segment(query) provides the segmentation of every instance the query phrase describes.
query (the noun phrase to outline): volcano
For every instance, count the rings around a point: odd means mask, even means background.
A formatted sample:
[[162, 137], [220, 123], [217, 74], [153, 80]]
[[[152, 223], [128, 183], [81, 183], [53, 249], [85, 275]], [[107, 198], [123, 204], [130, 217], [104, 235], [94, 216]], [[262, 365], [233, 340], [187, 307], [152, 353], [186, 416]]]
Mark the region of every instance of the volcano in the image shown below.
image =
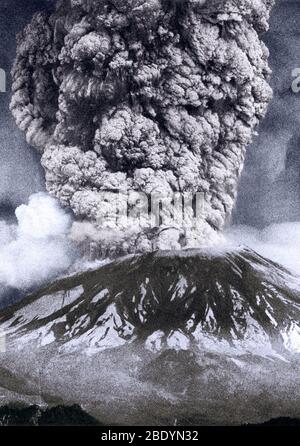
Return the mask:
[[159, 252], [125, 257], [103, 265], [99, 268], [68, 276], [53, 283], [0, 313], [0, 329], [5, 339], [5, 350], [0, 356], [0, 383], [2, 404], [17, 402], [47, 406], [61, 404], [80, 404], [89, 414], [106, 423], [143, 425], [192, 424], [202, 425], [255, 423], [279, 416], [299, 417], [299, 379], [296, 373], [300, 363], [300, 280], [278, 265], [264, 258], [247, 248], [237, 248], [215, 252], [202, 250]]

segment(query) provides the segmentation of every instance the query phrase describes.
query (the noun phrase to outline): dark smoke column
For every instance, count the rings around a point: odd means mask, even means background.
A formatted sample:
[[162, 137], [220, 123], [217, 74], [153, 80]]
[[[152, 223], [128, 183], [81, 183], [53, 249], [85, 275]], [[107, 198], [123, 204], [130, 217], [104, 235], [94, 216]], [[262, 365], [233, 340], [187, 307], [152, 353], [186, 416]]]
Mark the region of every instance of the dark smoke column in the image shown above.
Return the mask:
[[[126, 252], [199, 246], [216, 242], [235, 202], [238, 180], [242, 170], [246, 148], [260, 119], [264, 116], [271, 93], [267, 80], [269, 74], [267, 49], [261, 40], [261, 34], [266, 31], [272, 0], [60, 0], [53, 15], [37, 14], [19, 37], [17, 55], [13, 73], [13, 95], [11, 109], [19, 126], [26, 134], [28, 142], [41, 152], [48, 191], [59, 199], [63, 206], [70, 207], [78, 219], [73, 228], [73, 237], [82, 240], [86, 237], [93, 240], [102, 253], [111, 250]], [[134, 203], [134, 192], [157, 193], [170, 196], [175, 192], [189, 193], [204, 192], [205, 208], [195, 228], [168, 225], [155, 231], [134, 221], [128, 226], [124, 225], [102, 227], [98, 219], [112, 207], [118, 192], [128, 193]], [[109, 200], [103, 195], [106, 190], [112, 194]]]

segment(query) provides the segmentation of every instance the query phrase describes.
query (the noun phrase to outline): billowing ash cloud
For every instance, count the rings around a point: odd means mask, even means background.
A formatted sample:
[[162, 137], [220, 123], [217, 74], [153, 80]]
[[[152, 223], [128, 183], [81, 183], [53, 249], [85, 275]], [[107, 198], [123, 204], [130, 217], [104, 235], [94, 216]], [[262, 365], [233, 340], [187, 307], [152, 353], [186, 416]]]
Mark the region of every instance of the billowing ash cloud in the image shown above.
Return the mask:
[[[269, 74], [267, 50], [260, 37], [265, 30], [274, 0], [66, 0], [58, 2], [56, 11], [53, 15], [37, 14], [18, 39], [17, 56], [13, 72], [13, 95], [11, 109], [19, 126], [26, 134], [28, 142], [42, 153], [42, 164], [45, 169], [47, 190], [59, 199], [63, 206], [71, 207], [78, 219], [72, 236], [93, 239], [103, 253], [109, 249], [128, 252], [152, 249], [189, 247], [212, 242], [230, 214], [236, 197], [237, 184], [243, 165], [246, 147], [251, 140], [255, 127], [264, 115], [271, 93], [267, 80]], [[98, 219], [112, 207], [117, 191], [141, 191], [147, 194], [158, 193], [169, 196], [175, 192], [189, 193], [204, 192], [205, 208], [195, 227], [188, 230], [182, 225], [161, 228], [155, 231], [132, 224], [128, 226], [111, 226], [104, 231]], [[108, 190], [112, 195], [107, 203], [102, 195]]]

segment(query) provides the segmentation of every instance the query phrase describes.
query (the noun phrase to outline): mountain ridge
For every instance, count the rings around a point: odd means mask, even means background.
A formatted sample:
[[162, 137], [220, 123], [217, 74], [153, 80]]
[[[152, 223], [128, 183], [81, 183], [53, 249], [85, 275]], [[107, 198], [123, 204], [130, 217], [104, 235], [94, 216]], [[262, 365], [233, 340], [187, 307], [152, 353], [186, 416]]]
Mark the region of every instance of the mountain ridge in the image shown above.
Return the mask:
[[20, 303], [0, 312], [0, 331], [6, 334], [6, 351], [0, 354], [0, 386], [3, 404], [21, 400], [24, 404], [53, 405], [68, 405], [79, 404], [90, 415], [107, 424], [162, 425], [167, 420], [190, 418], [204, 425], [255, 423], [282, 416], [300, 418], [298, 403], [299, 399], [300, 331], [300, 278], [246, 248], [232, 250], [152, 253], [145, 255], [128, 257], [105, 264], [96, 269], [73, 275], [56, 281]]
[[93, 337], [102, 330], [102, 335], [94, 344], [98, 348], [108, 334], [113, 335], [116, 345], [136, 339], [145, 340], [146, 346], [159, 343], [165, 332], [177, 332], [177, 342], [188, 345], [190, 336], [206, 334], [231, 342], [239, 341], [251, 336], [250, 329], [258, 334], [262, 326], [264, 332], [280, 350], [282, 346], [293, 351], [294, 338], [300, 339], [300, 291], [300, 279], [291, 276], [288, 271], [247, 249], [213, 255], [202, 251], [176, 254], [171, 256], [167, 253], [153, 253], [141, 256], [131, 256], [107, 264], [97, 269], [74, 275], [58, 280], [20, 303], [0, 312], [0, 328], [11, 338], [22, 336], [26, 340], [30, 332], [40, 333], [43, 345], [57, 341], [63, 344], [77, 343], [78, 337]]

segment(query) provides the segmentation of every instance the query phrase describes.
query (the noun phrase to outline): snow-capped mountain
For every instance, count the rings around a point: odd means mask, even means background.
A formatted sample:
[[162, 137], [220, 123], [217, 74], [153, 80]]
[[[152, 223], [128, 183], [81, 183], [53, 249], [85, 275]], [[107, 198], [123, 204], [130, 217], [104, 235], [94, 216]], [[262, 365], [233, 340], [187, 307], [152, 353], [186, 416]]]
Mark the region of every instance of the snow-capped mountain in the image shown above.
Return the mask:
[[193, 251], [177, 255], [153, 253], [147, 255], [130, 257], [105, 265], [98, 269], [62, 279], [0, 314], [1, 330], [7, 334], [8, 345], [24, 348], [24, 344], [29, 343], [39, 348], [56, 342], [62, 351], [71, 351], [75, 349], [84, 349], [89, 353], [134, 342], [142, 342], [147, 350], [159, 351], [166, 347], [187, 350], [191, 345], [199, 348], [244, 351], [260, 354], [273, 355], [286, 352], [300, 352], [300, 280], [279, 267], [247, 249], [215, 255]]
[[[275, 416], [299, 416], [297, 404], [292, 401], [298, 397], [299, 379], [296, 372], [300, 357], [300, 278], [291, 275], [288, 271], [245, 248], [218, 252], [198, 251], [151, 253], [139, 256], [131, 256], [108, 263], [98, 268], [64, 278], [0, 313], [0, 331], [5, 337], [7, 351], [0, 355], [0, 384], [2, 402], [8, 402], [20, 398], [32, 404], [79, 403], [90, 413], [105, 422], [144, 423], [149, 420], [155, 424], [174, 422], [180, 418], [180, 413], [190, 414], [194, 423], [229, 421], [233, 423], [262, 421]], [[279, 400], [280, 406], [272, 404], [266, 412], [266, 402], [269, 398]], [[258, 403], [249, 405], [249, 399], [258, 398]], [[268, 397], [260, 398], [261, 392], [267, 392]], [[204, 422], [199, 414], [206, 413]], [[286, 394], [292, 395], [287, 403]]]

